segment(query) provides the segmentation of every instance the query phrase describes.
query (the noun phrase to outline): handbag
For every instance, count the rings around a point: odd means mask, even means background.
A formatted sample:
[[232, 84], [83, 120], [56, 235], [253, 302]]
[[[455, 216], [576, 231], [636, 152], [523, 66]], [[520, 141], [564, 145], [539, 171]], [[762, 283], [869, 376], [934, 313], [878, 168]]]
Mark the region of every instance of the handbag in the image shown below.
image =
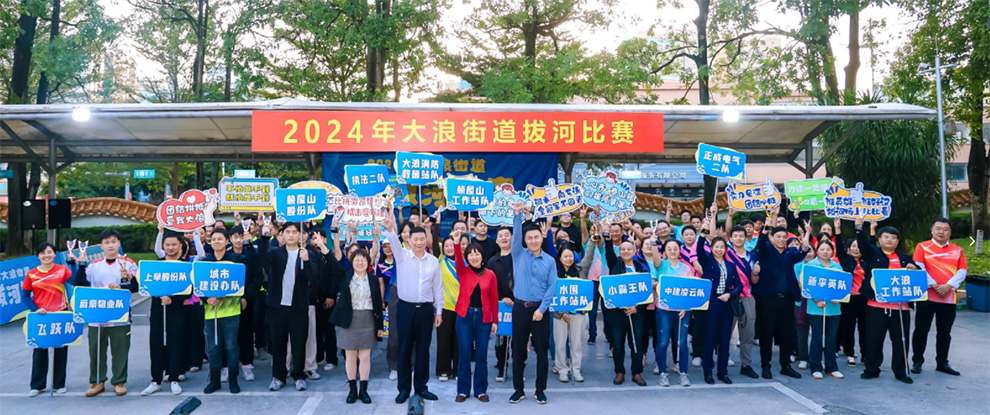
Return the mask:
[[743, 306], [738, 298], [730, 298], [729, 305], [733, 312], [734, 317], [740, 320], [739, 324], [741, 327], [745, 327], [747, 319], [743, 318], [746, 316], [745, 310]]

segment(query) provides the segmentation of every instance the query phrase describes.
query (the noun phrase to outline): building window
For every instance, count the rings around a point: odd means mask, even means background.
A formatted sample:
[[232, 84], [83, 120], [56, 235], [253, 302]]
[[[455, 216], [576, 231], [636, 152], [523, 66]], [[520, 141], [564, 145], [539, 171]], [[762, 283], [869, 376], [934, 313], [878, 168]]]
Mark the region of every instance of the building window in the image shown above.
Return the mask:
[[968, 181], [967, 166], [965, 163], [948, 163], [946, 166], [947, 181], [964, 182]]

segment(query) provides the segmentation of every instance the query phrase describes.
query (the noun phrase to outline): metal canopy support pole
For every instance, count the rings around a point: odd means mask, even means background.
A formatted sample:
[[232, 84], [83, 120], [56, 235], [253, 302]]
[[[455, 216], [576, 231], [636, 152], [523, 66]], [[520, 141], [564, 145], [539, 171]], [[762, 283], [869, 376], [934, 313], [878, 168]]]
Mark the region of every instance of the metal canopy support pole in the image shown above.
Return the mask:
[[806, 178], [813, 178], [815, 173], [816, 169], [813, 163], [813, 156], [814, 146], [813, 144], [814, 138], [805, 141], [805, 162], [804, 171]]
[[[55, 137], [49, 136], [48, 159], [48, 197], [49, 201], [47, 204], [48, 215], [51, 215], [50, 209], [51, 203], [56, 197], [56, 184], [57, 176], [56, 153], [56, 141]], [[49, 225], [47, 228], [47, 241], [54, 245], [56, 241], [56, 230]]]

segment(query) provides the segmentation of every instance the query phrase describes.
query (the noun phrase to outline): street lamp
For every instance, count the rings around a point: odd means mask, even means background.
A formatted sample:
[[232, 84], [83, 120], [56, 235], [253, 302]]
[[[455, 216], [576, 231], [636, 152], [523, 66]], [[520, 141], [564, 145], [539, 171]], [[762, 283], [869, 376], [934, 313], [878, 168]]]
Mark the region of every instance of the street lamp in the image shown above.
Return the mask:
[[942, 69], [947, 69], [959, 66], [956, 64], [950, 64], [942, 65], [940, 57], [936, 54], [934, 69], [925, 63], [920, 64], [918, 74], [922, 75], [934, 72], [936, 87], [937, 112], [938, 122], [938, 132], [940, 156], [941, 190], [941, 209], [942, 217], [949, 218], [948, 206], [945, 149], [944, 126], [941, 80]]
[[88, 107], [81, 106], [73, 108], [71, 116], [74, 121], [79, 122], [85, 122], [89, 121], [91, 117], [91, 113]]
[[722, 114], [722, 120], [727, 123], [734, 123], [738, 122], [740, 118], [740, 114], [737, 110], [732, 108], [727, 108], [729, 109], [724, 110]]

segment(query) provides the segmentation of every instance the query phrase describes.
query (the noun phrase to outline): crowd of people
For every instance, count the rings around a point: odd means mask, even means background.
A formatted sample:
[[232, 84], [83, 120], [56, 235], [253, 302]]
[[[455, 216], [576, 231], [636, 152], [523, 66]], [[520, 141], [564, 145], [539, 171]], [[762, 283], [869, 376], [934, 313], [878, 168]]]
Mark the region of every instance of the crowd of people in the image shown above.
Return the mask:
[[[512, 226], [490, 229], [483, 221], [461, 214], [444, 237], [438, 217], [414, 210], [407, 221], [393, 212], [379, 212], [371, 241], [358, 241], [355, 225], [339, 224], [331, 239], [319, 226], [272, 222], [268, 217], [242, 221], [238, 214], [229, 230], [222, 222], [186, 234], [160, 229], [154, 248], [159, 259], [178, 261], [230, 261], [246, 264], [244, 296], [215, 298], [180, 295], [151, 298], [148, 353], [151, 382], [140, 394], [152, 395], [166, 386], [172, 394], [182, 394], [181, 381], [208, 367], [207, 395], [219, 390], [225, 382], [232, 394], [240, 392], [240, 380], [255, 381], [255, 361], [271, 361], [270, 391], [282, 389], [291, 377], [296, 391], [336, 368], [343, 356], [349, 403], [372, 403], [368, 390], [372, 351], [381, 344], [400, 405], [414, 394], [431, 401], [439, 398], [429, 390], [431, 351], [436, 354], [434, 374], [439, 381], [457, 380], [456, 403], [472, 398], [488, 403], [488, 348], [494, 342], [496, 383], [512, 378], [511, 404], [526, 399], [524, 369], [531, 353], [536, 358], [535, 401], [545, 405], [550, 370], [562, 382], [583, 382], [584, 347], [598, 342], [598, 310], [614, 368], [613, 384], [624, 384], [628, 369], [632, 383], [645, 387], [649, 347], [653, 346], [653, 372], [660, 386], [670, 386], [672, 374], [686, 387], [699, 366], [704, 383], [732, 383], [728, 368], [738, 365], [741, 377], [773, 379], [774, 345], [778, 345], [777, 370], [782, 376], [801, 378], [800, 370], [809, 369], [812, 379], [843, 378], [837, 359], [841, 350], [849, 370], [863, 364], [862, 379], [879, 377], [888, 333], [893, 351], [889, 364], [897, 381], [912, 384], [910, 373], [922, 373], [931, 322], [936, 324], [935, 371], [959, 376], [949, 363], [951, 331], [956, 311], [956, 291], [968, 272], [963, 249], [949, 242], [951, 230], [946, 218], [933, 222], [930, 239], [906, 253], [897, 228], [856, 222], [854, 235], [844, 235], [840, 221], [824, 223], [816, 233], [806, 221], [788, 228], [788, 218], [774, 211], [734, 225], [731, 209], [720, 227], [717, 206], [699, 216], [684, 210], [675, 226], [669, 218], [649, 224], [600, 222], [598, 212], [585, 208], [553, 218], [532, 218], [524, 204], [516, 202]], [[96, 261], [70, 253], [70, 267], [55, 264], [56, 247], [41, 243], [36, 252], [41, 264], [26, 275], [22, 288], [28, 309], [39, 313], [65, 311], [70, 307], [65, 284], [137, 290], [137, 263], [118, 253], [122, 237], [113, 230], [99, 236], [104, 258]], [[666, 310], [657, 301], [628, 308], [607, 308], [598, 290], [603, 278], [632, 272], [649, 273], [656, 287], [663, 275], [703, 278], [711, 282], [710, 304], [705, 311]], [[131, 321], [89, 325], [89, 398], [105, 392], [109, 349], [109, 381], [115, 395], [127, 395]], [[874, 268], [924, 269], [928, 275], [928, 300], [912, 303], [877, 303], [870, 281]], [[799, 279], [805, 265], [842, 270], [853, 275], [850, 300], [843, 303], [802, 298]], [[595, 282], [593, 305], [589, 311], [556, 314], [550, 307], [557, 279], [586, 279]], [[32, 397], [47, 389], [50, 352], [54, 359], [53, 390], [65, 393], [67, 348], [34, 349], [30, 389]], [[497, 335], [499, 302], [512, 307], [511, 336]], [[729, 358], [731, 348], [738, 347], [738, 364]], [[754, 361], [752, 348], [759, 346], [759, 361]]]

